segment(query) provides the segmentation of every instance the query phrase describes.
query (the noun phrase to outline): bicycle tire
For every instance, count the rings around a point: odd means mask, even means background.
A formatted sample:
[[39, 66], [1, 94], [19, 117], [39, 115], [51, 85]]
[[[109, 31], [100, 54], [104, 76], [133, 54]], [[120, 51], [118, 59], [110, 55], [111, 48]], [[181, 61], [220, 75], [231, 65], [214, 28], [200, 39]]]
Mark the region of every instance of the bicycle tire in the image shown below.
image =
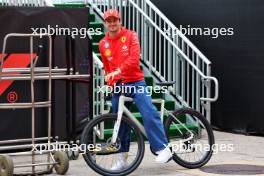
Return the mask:
[[[99, 167], [95, 164], [94, 165], [93, 158], [89, 155], [86, 153], [87, 154], [83, 154], [84, 159], [90, 168], [91, 168], [96, 172], [102, 175], [115, 176], [120, 176], [127, 175], [134, 171], [140, 164], [143, 158], [145, 150], [144, 140], [142, 135], [139, 129], [135, 123], [127, 117], [123, 115], [122, 120], [122, 122], [128, 123], [131, 128], [135, 129], [135, 135], [136, 135], [138, 140], [137, 140], [139, 148], [139, 151], [135, 160], [129, 167], [122, 171], [122, 173], [115, 171], [106, 170]], [[100, 123], [104, 121], [105, 120], [116, 120], [117, 118], [117, 114], [112, 114], [108, 113], [110, 114], [104, 114], [97, 117], [91, 120], [84, 129], [82, 133], [81, 140], [81, 144], [86, 144], [88, 143], [87, 139], [90, 131], [95, 125]]]
[[[213, 131], [209, 123], [204, 116], [200, 113], [192, 109], [188, 108], [182, 108], [177, 110], [172, 113], [175, 117], [178, 116], [182, 115], [187, 114], [194, 116], [203, 124], [207, 132], [208, 136], [209, 143], [210, 147], [210, 151], [208, 151], [204, 157], [199, 161], [195, 162], [188, 162], [184, 160], [175, 153], [173, 153], [173, 160], [178, 164], [186, 168], [192, 169], [199, 168], [206, 164], [210, 159], [211, 158], [213, 153], [214, 137]], [[164, 122], [164, 126], [168, 140], [169, 142], [169, 130], [171, 122], [175, 119], [171, 116], [169, 116]]]

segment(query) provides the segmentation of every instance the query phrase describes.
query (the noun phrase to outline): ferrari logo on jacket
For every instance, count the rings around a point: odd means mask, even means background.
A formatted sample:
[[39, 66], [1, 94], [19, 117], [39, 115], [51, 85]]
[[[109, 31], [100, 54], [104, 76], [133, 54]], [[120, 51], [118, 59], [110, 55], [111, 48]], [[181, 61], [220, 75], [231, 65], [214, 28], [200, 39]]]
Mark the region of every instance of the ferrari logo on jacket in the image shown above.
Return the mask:
[[124, 44], [126, 42], [126, 38], [127, 37], [123, 36], [122, 35], [121, 40]]

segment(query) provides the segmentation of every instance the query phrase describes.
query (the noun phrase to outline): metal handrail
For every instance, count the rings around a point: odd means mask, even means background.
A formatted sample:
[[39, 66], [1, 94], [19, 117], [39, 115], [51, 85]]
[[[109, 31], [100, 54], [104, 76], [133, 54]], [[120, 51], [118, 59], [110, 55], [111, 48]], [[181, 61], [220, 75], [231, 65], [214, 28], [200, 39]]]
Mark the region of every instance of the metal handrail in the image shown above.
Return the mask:
[[48, 6], [53, 7], [53, 3], [52, 0], [1, 0], [0, 2], [1, 6], [24, 6], [37, 7]]
[[106, 112], [104, 108], [105, 102], [104, 94], [102, 92], [98, 93], [97, 89], [99, 88], [97, 87], [103, 87], [105, 83], [104, 80], [104, 73], [103, 64], [101, 61], [93, 51], [93, 62], [94, 60], [93, 69], [94, 74], [93, 85], [93, 91], [94, 89], [93, 98], [94, 105], [93, 112], [93, 117], [95, 117]]
[[145, 0], [148, 5], [152, 7], [151, 8], [165, 21], [166, 21], [171, 28], [172, 30], [176, 30], [178, 35], [185, 41], [188, 45], [189, 46], [198, 53], [202, 60], [206, 62], [206, 64], [211, 64], [211, 61], [196, 47], [182, 32], [167, 18], [153, 3], [149, 0]]
[[[142, 13], [142, 14], [151, 24], [152, 25], [168, 40], [166, 41], [169, 41], [171, 45], [175, 47], [177, 50], [191, 66], [196, 70], [199, 75], [201, 75], [204, 79], [213, 80], [215, 84], [215, 94], [214, 98], [209, 98], [201, 97], [200, 100], [206, 101], [210, 101], [212, 102], [217, 100], [218, 98], [218, 80], [214, 77], [209, 76], [205, 76], [193, 62], [182, 52], [179, 48], [165, 33], [165, 32], [160, 29], [149, 17], [145, 12], [140, 9], [138, 5], [133, 2], [133, 0], [129, 0], [132, 5], [140, 12]], [[207, 59], [206, 58], [206, 63], [208, 64], [212, 63]], [[160, 16], [161, 12], [159, 11], [158, 11]], [[174, 25], [175, 29], [179, 30], [175, 27]], [[182, 35], [184, 34], [180, 33], [178, 33]], [[188, 42], [190, 43], [189, 39]], [[197, 50], [196, 46], [195, 49]], [[204, 55], [201, 56], [205, 57]], [[154, 9], [157, 10], [157, 8]], [[193, 43], [192, 46], [194, 46]], [[200, 50], [199, 52], [201, 53]]]
[[101, 61], [93, 51], [93, 59], [100, 69], [103, 69], [103, 63]]

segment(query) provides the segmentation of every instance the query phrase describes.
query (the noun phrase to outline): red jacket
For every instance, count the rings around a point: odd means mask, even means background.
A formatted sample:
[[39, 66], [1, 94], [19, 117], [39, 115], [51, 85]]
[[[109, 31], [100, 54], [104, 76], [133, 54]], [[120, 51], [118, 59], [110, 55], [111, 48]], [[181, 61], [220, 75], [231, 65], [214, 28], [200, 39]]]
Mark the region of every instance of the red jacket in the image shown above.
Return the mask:
[[113, 86], [115, 82], [122, 78], [124, 83], [134, 82], [137, 81], [144, 80], [144, 75], [140, 67], [140, 45], [138, 39], [137, 34], [133, 31], [128, 30], [123, 27], [118, 35], [114, 38], [109, 38], [109, 34], [107, 32], [105, 37], [99, 42], [99, 48], [101, 55], [106, 74], [110, 73], [120, 68], [122, 74], [116, 75], [113, 81], [109, 80], [108, 85]]

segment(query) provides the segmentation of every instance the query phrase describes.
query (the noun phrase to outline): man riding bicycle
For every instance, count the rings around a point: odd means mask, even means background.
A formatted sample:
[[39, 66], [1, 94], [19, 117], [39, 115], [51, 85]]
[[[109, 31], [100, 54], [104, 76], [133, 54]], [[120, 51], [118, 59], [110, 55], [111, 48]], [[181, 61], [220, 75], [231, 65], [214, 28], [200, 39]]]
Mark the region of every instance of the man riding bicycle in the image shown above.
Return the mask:
[[[152, 103], [151, 97], [148, 94], [143, 72], [140, 68], [140, 46], [136, 32], [128, 30], [124, 27], [122, 27], [120, 13], [114, 9], [110, 9], [104, 13], [104, 18], [105, 26], [108, 31], [103, 39], [99, 43], [99, 48], [105, 70], [105, 80], [109, 86], [113, 86], [121, 79], [120, 86], [125, 87], [134, 87], [133, 91], [127, 93], [124, 95], [133, 98], [136, 105], [143, 118], [144, 125], [151, 148], [158, 155], [155, 161], [159, 163], [166, 163], [172, 158], [172, 154], [169, 148], [163, 125], [156, 107]], [[130, 130], [123, 124], [120, 129], [118, 138], [119, 137], [121, 141], [121, 145], [119, 161], [110, 169], [114, 170], [119, 170], [126, 167], [127, 164], [126, 159], [126, 154], [129, 150], [130, 136]], [[118, 109], [118, 103], [120, 94], [113, 94], [112, 101], [112, 107], [113, 113], [117, 113]], [[131, 104], [131, 102], [125, 104], [128, 109]], [[138, 89], [144, 87], [144, 91]]]

